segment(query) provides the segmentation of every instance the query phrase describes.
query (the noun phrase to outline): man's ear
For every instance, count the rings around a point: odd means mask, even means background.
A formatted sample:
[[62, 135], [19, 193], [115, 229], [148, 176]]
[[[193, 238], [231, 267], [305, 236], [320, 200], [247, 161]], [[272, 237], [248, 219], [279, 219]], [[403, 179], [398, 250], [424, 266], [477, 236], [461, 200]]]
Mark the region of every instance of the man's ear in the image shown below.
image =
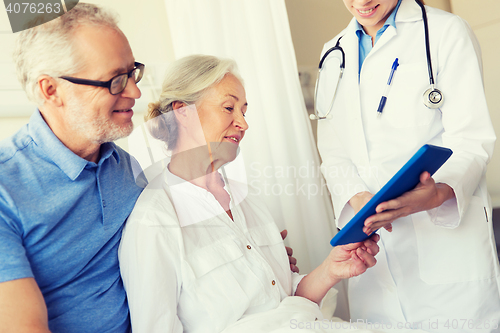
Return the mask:
[[62, 100], [59, 95], [58, 90], [59, 86], [57, 80], [52, 77], [47, 75], [43, 75], [38, 78], [38, 87], [40, 90], [42, 98], [44, 103], [48, 103], [58, 107], [62, 106]]

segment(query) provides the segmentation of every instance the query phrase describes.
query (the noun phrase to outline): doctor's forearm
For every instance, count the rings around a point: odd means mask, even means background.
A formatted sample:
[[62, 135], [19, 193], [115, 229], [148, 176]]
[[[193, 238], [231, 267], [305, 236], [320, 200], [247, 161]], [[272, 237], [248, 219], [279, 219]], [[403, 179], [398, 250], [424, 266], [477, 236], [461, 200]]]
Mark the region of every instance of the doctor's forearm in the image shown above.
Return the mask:
[[450, 199], [455, 198], [455, 194], [453, 189], [448, 185], [443, 183], [437, 183], [436, 185], [439, 199], [439, 203], [440, 202], [438, 206], [442, 205], [445, 202]]

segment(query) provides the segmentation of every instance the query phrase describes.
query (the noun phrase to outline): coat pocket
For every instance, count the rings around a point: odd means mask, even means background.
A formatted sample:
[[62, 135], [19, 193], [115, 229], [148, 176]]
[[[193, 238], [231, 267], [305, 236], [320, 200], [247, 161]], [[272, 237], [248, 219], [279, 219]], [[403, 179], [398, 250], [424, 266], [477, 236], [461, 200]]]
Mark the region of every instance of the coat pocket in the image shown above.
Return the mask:
[[194, 279], [187, 279], [183, 282], [182, 291], [182, 298], [187, 300], [190, 308], [187, 312], [186, 320], [193, 320], [192, 314], [197, 313], [200, 320], [209, 320], [203, 323], [207, 331], [220, 332], [229, 324], [238, 320], [249, 307], [250, 301], [247, 292], [242, 285], [241, 277], [244, 273], [240, 269], [244, 260], [243, 251], [233, 239], [224, 239], [212, 245], [204, 247], [186, 257], [187, 263], [194, 274]]
[[268, 223], [270, 224], [262, 225], [257, 227], [249, 228], [249, 233], [254, 242], [258, 247], [264, 257], [269, 264], [284, 291], [288, 295], [292, 295], [292, 277], [290, 269], [289, 259], [286, 252], [284, 243], [277, 226], [273, 223]]
[[243, 252], [233, 240], [221, 241], [211, 246], [207, 246], [187, 256], [187, 260], [196, 277], [198, 279], [216, 268], [231, 262], [243, 256]]
[[421, 280], [429, 284], [440, 284], [472, 281], [492, 278], [494, 274], [494, 259], [492, 247], [492, 230], [491, 221], [487, 222], [481, 198], [473, 196], [468, 209], [458, 227], [451, 229], [436, 226], [426, 218], [427, 214], [420, 214], [418, 218], [413, 219], [417, 238], [418, 256]]
[[255, 227], [249, 228], [249, 232], [256, 245], [261, 246], [270, 246], [274, 245], [279, 244], [283, 247], [283, 241], [277, 227], [274, 223], [268, 223], [268, 224]]

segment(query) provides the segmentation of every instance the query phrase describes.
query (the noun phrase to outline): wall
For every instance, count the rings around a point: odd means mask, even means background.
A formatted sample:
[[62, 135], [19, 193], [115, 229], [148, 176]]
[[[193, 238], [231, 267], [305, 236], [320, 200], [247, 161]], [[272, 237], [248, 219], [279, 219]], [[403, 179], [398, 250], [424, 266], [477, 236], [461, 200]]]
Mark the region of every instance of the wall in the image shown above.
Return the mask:
[[[334, 1], [330, 0], [285, 0], [287, 8], [302, 86], [309, 112], [313, 111], [313, 94], [319, 58], [324, 43], [332, 38], [345, 27], [352, 17], [341, 0]], [[500, 64], [497, 59], [500, 52], [500, 45], [497, 41], [500, 28], [500, 1], [496, 0], [438, 0], [425, 0], [427, 5], [452, 12], [467, 20], [478, 38], [482, 49], [483, 57], [485, 91], [491, 116], [497, 135], [500, 135], [500, 83], [498, 79], [500, 75]], [[488, 187], [494, 207], [500, 207], [500, 158], [500, 144], [497, 143], [493, 157], [488, 167], [487, 175]], [[315, 131], [316, 122], [312, 121], [312, 126]]]
[[[483, 60], [485, 90], [491, 117], [496, 131], [497, 137], [500, 137], [500, 84], [499, 80], [500, 74], [500, 64], [497, 57], [500, 53], [500, 45], [498, 42], [498, 34], [500, 30], [500, 1], [496, 0], [476, 0], [473, 2], [475, 6], [471, 6], [472, 1], [466, 0], [451, 0], [451, 9], [455, 13], [468, 21], [476, 35], [481, 45]], [[487, 175], [488, 187], [493, 203], [495, 207], [500, 207], [500, 144], [498, 139], [493, 157], [488, 167]]]

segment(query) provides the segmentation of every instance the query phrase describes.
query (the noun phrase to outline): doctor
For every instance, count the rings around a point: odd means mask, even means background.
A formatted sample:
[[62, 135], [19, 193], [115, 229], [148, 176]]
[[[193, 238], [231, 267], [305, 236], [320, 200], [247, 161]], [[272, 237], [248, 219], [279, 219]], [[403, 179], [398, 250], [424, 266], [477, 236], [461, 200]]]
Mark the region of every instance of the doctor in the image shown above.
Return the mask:
[[[444, 103], [435, 109], [424, 105], [422, 96], [430, 87], [422, 8], [413, 0], [343, 0], [354, 17], [348, 26], [325, 46], [322, 55], [338, 43], [342, 49], [331, 52], [323, 63], [323, 71], [318, 85], [317, 114], [325, 119], [318, 119], [318, 147], [323, 161], [322, 170], [331, 193], [338, 227], [342, 228], [424, 143], [452, 148], [454, 154], [432, 178], [424, 172], [417, 188], [396, 199], [379, 204], [376, 214], [365, 220], [365, 233], [380, 229], [381, 240], [377, 266], [361, 276], [350, 279], [349, 286], [350, 313], [353, 320], [361, 319], [373, 322], [410, 325], [430, 331], [477, 332], [498, 331], [500, 316], [500, 273], [492, 228], [491, 205], [486, 186], [485, 173], [496, 139], [489, 116], [483, 88], [480, 54], [477, 42], [466, 22], [455, 15], [425, 6], [429, 29], [429, 46], [434, 85], [444, 95]], [[387, 93], [387, 101], [380, 116], [377, 111], [396, 57], [399, 63]], [[345, 52], [345, 69], [337, 86], [342, 56]]]

